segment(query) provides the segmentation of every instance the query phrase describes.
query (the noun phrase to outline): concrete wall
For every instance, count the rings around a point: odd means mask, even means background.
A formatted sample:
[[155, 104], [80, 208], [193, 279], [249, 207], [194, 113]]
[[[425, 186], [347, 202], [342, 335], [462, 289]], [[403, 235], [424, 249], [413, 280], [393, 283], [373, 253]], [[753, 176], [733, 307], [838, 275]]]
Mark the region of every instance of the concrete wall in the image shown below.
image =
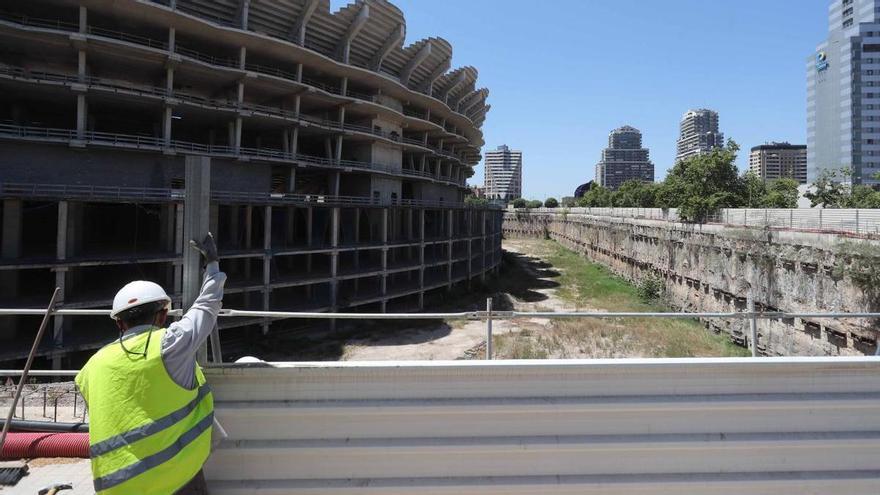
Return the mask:
[[[184, 180], [184, 156], [153, 153], [133, 153], [129, 151], [102, 150], [93, 148], [78, 150], [60, 146], [50, 146], [22, 143], [0, 143], [0, 179], [7, 183], [80, 185], [97, 186], [147, 188], [171, 188], [173, 179]], [[271, 164], [231, 160], [211, 159], [215, 171], [212, 177], [212, 189], [218, 191], [265, 192], [271, 188]]]
[[487, 495], [530, 494], [674, 495], [689, 494], [738, 495], [868, 494], [880, 492], [880, 435], [880, 361], [872, 358], [760, 358], [756, 359], [343, 363], [268, 364], [264, 367], [208, 369], [206, 373], [214, 391], [217, 417], [230, 435], [212, 455], [205, 469], [212, 495], [266, 494]]
[[[794, 312], [861, 312], [875, 310], [865, 293], [848, 278], [835, 276], [834, 267], [841, 261], [835, 253], [843, 242], [868, 242], [830, 234], [727, 227], [716, 225], [694, 225], [668, 222], [583, 215], [516, 212], [505, 214], [504, 235], [548, 236], [634, 282], [657, 276], [664, 282], [668, 301], [674, 307], [693, 312], [746, 311], [748, 294], [753, 294], [758, 310]], [[758, 348], [764, 355], [851, 355], [874, 354], [879, 323], [861, 319], [831, 320], [798, 319], [760, 320]], [[746, 320], [713, 320], [706, 323], [715, 331], [728, 333], [734, 341], [745, 345], [749, 336]]]

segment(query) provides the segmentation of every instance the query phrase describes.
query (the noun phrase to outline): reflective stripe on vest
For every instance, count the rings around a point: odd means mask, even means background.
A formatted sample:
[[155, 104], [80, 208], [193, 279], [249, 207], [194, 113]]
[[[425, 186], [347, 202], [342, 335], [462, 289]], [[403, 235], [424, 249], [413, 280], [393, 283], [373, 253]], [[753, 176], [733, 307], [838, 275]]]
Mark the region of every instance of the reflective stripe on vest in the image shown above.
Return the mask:
[[198, 405], [201, 401], [211, 390], [207, 383], [198, 388], [198, 394], [190, 403], [166, 416], [155, 421], [120, 434], [90, 446], [89, 451], [92, 458], [96, 457], [122, 447], [168, 428], [174, 425], [188, 416]]
[[213, 396], [200, 368], [195, 364], [196, 387], [191, 389], [182, 387], [168, 374], [162, 355], [161, 345], [166, 329], [156, 329], [151, 332], [135, 334], [125, 340], [125, 349], [116, 341], [99, 350], [82, 369], [75, 380], [88, 405], [90, 414], [90, 455], [95, 491], [102, 495], [167, 495], [181, 488], [197, 474], [210, 454], [211, 430], [213, 419]]
[[200, 421], [193, 427], [181, 436], [175, 443], [163, 450], [115, 472], [94, 480], [95, 491], [99, 492], [107, 490], [170, 460], [204, 432], [213, 425], [213, 412]]

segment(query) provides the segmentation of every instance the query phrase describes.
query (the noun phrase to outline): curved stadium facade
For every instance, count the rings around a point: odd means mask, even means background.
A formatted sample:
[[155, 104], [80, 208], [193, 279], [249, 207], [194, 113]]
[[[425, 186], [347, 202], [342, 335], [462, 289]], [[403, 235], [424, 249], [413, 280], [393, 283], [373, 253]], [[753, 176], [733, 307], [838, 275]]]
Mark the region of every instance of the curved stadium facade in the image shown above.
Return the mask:
[[[63, 288], [63, 308], [107, 308], [117, 287], [131, 278], [155, 279], [181, 300], [186, 156], [194, 154], [211, 158], [211, 229], [216, 233], [229, 280], [225, 306], [237, 309], [327, 311], [348, 308], [366, 311], [394, 311], [423, 309], [426, 299], [496, 269], [500, 260], [500, 210], [467, 207], [464, 203], [467, 179], [479, 161], [488, 90], [477, 89], [475, 68], [451, 69], [452, 46], [444, 39], [430, 38], [404, 46], [405, 20], [400, 10], [384, 0], [364, 0], [331, 13], [328, 0], [38, 0], [0, 3], [0, 193], [3, 199], [0, 307], [43, 306], [56, 285]], [[56, 318], [53, 342], [41, 354], [61, 366], [65, 357], [76, 360], [114, 336], [114, 329], [104, 317]], [[29, 317], [1, 317], [0, 362], [23, 358], [37, 321]], [[220, 324], [269, 331], [270, 321], [234, 319]], [[283, 330], [285, 321], [270, 324]]]

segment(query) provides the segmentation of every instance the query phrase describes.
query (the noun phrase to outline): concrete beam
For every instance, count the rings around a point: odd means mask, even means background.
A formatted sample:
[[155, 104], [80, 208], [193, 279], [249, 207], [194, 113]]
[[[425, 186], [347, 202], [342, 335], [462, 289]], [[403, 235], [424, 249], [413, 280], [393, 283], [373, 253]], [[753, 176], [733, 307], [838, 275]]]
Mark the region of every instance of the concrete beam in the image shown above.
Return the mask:
[[299, 45], [304, 45], [308, 23], [317, 7], [319, 3], [319, 0], [307, 0], [300, 15], [295, 22], [290, 34]]
[[407, 63], [401, 72], [400, 78], [401, 84], [408, 87], [413, 72], [430, 56], [432, 49], [432, 43], [428, 40], [421, 48]]
[[362, 29], [369, 18], [370, 9], [368, 3], [364, 2], [361, 7], [357, 15], [347, 29], [345, 33], [338, 43], [335, 50], [338, 59], [347, 64], [349, 63], [350, 55], [350, 45]]
[[467, 78], [465, 71], [461, 71], [456, 78], [455, 81], [448, 86], [443, 90], [441, 90], [439, 97], [443, 101], [448, 103], [448, 98], [451, 92], [454, 91], [463, 84], [464, 84]]
[[238, 16], [240, 28], [244, 30], [248, 30], [248, 22], [250, 6], [251, 0], [240, 0]]
[[[186, 193], [184, 207], [183, 238], [187, 241], [191, 239], [201, 239], [207, 234], [209, 227], [210, 200], [211, 192], [211, 157], [197, 156], [187, 156], [185, 160], [185, 175]], [[183, 299], [183, 308], [188, 309], [195, 301], [199, 293], [201, 282], [201, 261], [199, 253], [192, 249], [184, 249], [183, 256], [183, 279], [182, 283]], [[207, 347], [203, 346], [199, 352], [199, 361], [204, 364], [207, 360]]]
[[[450, 69], [451, 65], [451, 57], [447, 57], [442, 63], [435, 68], [429, 76], [418, 89], [424, 93], [430, 95], [433, 91], [433, 86], [437, 79], [438, 79]], [[428, 110], [428, 118], [430, 118], [430, 110]]]
[[380, 71], [385, 58], [390, 54], [392, 50], [400, 46], [405, 38], [405, 24], [398, 24], [394, 31], [388, 36], [382, 46], [373, 56], [369, 64], [370, 68], [376, 72]]

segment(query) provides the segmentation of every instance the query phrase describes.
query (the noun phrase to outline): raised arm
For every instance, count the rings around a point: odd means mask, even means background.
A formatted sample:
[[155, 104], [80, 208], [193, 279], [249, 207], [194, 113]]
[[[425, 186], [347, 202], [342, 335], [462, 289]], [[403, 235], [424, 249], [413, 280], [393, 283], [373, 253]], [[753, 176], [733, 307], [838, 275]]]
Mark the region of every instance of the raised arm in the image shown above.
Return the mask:
[[196, 386], [194, 366], [198, 350], [208, 339], [216, 323], [218, 314], [221, 308], [226, 275], [220, 271], [216, 245], [210, 232], [201, 243], [191, 241], [192, 247], [200, 251], [207, 263], [203, 282], [199, 296], [191, 307], [180, 320], [169, 325], [162, 342], [162, 355], [166, 369], [173, 380], [180, 385], [190, 389]]

